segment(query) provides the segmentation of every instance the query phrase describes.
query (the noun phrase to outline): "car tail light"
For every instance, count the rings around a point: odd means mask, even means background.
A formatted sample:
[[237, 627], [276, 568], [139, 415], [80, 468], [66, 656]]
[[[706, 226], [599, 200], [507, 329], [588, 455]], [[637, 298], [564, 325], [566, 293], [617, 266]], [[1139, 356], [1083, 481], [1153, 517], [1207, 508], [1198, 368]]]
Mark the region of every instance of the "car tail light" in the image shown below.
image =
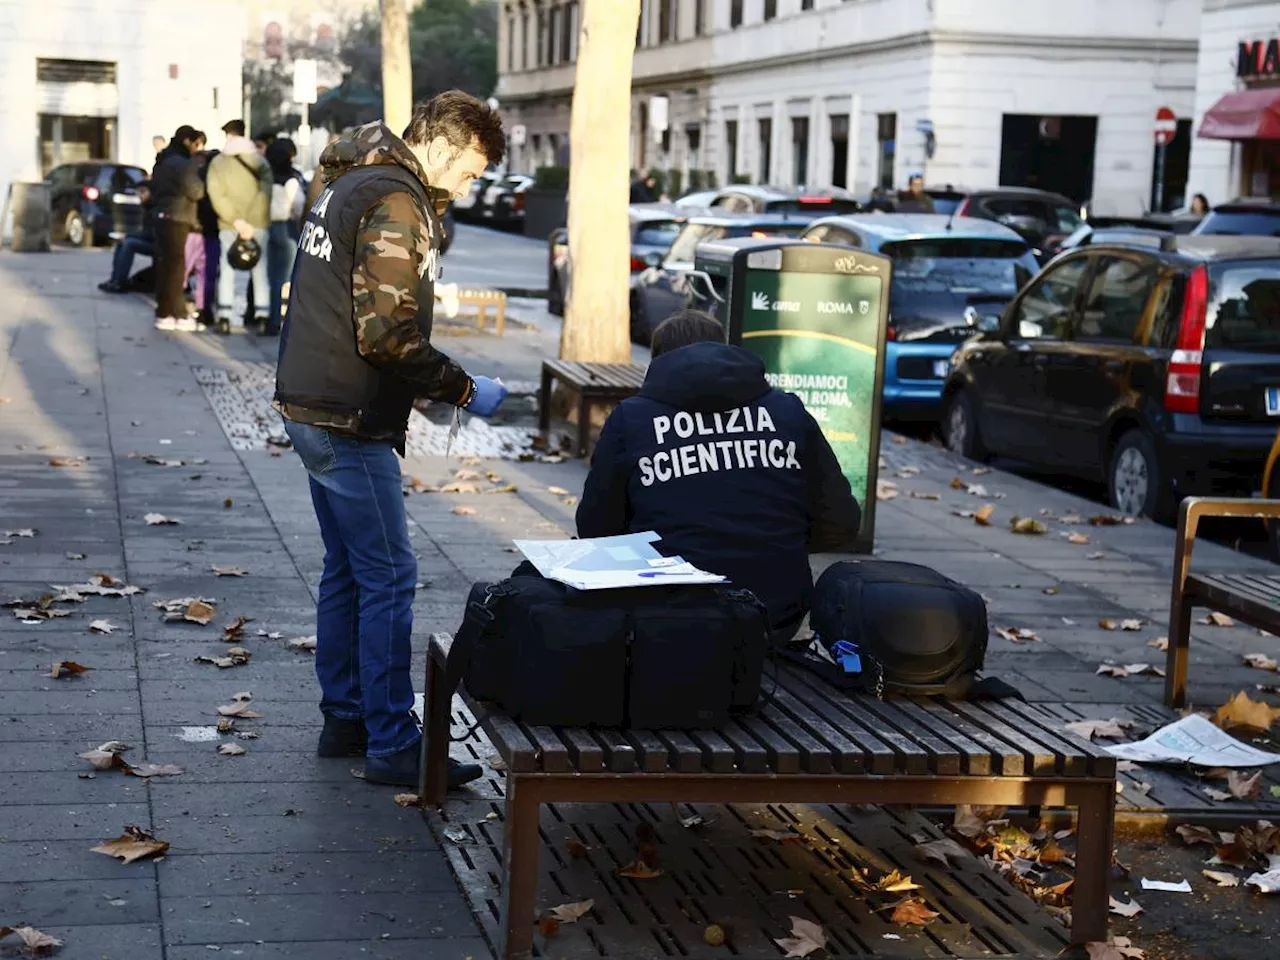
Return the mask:
[[1208, 277], [1206, 267], [1200, 266], [1193, 270], [1188, 279], [1175, 349], [1169, 362], [1164, 399], [1164, 410], [1173, 413], [1198, 413], [1208, 299]]
[[799, 203], [809, 205], [830, 205], [833, 201], [832, 197], [820, 196], [801, 196], [798, 200]]
[[95, 186], [87, 185], [82, 188], [82, 194], [85, 199], [91, 201], [95, 201], [99, 199], [100, 193], [99, 189]]
[[750, 235], [753, 238], [766, 238], [770, 235], [763, 231], [757, 230], [752, 232]]
[[633, 273], [641, 272], [648, 268], [644, 260], [638, 257], [633, 254], [630, 258], [630, 271]]

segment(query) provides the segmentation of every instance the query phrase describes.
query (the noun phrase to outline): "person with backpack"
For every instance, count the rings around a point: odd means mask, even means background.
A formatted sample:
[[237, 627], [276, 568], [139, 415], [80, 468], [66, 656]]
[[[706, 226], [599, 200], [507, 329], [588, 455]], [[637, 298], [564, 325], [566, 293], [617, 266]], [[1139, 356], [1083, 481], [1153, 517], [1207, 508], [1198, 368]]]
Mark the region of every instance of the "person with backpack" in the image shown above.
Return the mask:
[[701, 569], [727, 577], [733, 585], [751, 590], [766, 605], [774, 643], [793, 637], [809, 609], [813, 587], [809, 552], [840, 552], [855, 541], [861, 521], [860, 508], [824, 434], [797, 396], [770, 387], [763, 362], [748, 350], [727, 344], [720, 321], [698, 310], [684, 310], [666, 319], [652, 334], [652, 359], [639, 394], [619, 403], [602, 428], [576, 516], [578, 537], [593, 538], [656, 531], [664, 554], [679, 555]]
[[[266, 257], [270, 219], [270, 203], [273, 182], [270, 165], [246, 136], [244, 120], [232, 120], [222, 128], [228, 137], [222, 151], [210, 161], [207, 177], [209, 199], [217, 216], [221, 249], [215, 311], [216, 332], [223, 334], [245, 331], [243, 319], [236, 312], [237, 286], [237, 273], [232, 261], [233, 247], [238, 241], [255, 242], [260, 255], [252, 268], [252, 281], [255, 292], [269, 290]], [[268, 319], [268, 298], [259, 294], [255, 299], [254, 320], [265, 325]]]
[[270, 214], [271, 221], [266, 253], [270, 304], [269, 320], [263, 332], [269, 336], [279, 335], [283, 315], [284, 289], [289, 282], [297, 249], [300, 219], [303, 213], [306, 186], [301, 174], [293, 165], [297, 153], [295, 143], [289, 138], [276, 138], [267, 146], [265, 155], [271, 167], [273, 180]]

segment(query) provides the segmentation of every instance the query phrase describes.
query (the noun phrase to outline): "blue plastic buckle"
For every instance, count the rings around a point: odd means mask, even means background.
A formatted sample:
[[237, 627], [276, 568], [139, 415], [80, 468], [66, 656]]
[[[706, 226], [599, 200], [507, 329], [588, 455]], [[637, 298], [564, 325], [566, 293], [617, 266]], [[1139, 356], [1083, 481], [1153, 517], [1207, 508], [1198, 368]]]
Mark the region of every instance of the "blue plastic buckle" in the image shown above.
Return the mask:
[[846, 640], [839, 640], [831, 645], [830, 651], [833, 658], [842, 668], [846, 674], [857, 674], [862, 672], [861, 658], [856, 644]]

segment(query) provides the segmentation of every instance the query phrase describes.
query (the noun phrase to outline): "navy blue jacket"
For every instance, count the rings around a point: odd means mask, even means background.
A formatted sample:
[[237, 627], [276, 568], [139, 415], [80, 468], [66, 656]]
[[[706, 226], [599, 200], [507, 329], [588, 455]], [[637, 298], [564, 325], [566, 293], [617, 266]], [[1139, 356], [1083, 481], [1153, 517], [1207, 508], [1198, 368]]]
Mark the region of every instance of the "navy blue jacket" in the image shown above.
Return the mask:
[[660, 548], [755, 592], [767, 604], [775, 628], [797, 623], [808, 610], [813, 581], [807, 553], [842, 550], [855, 539], [860, 523], [860, 509], [821, 429], [796, 396], [769, 387], [761, 360], [741, 347], [702, 342], [664, 354], [651, 362], [641, 393], [618, 404], [603, 427], [577, 514], [578, 536], [587, 538], [653, 530], [661, 536]]

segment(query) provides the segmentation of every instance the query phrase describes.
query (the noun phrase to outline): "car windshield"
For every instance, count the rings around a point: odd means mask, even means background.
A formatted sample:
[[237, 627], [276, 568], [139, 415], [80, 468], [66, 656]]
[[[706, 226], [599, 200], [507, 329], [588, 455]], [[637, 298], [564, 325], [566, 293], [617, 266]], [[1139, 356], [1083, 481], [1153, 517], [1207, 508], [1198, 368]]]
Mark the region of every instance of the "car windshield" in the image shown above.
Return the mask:
[[683, 263], [694, 263], [696, 247], [702, 242], [723, 239], [728, 233], [727, 227], [695, 223], [686, 223], [672, 244], [666, 260], [670, 262]]
[[1029, 251], [1025, 242], [1012, 240], [955, 238], [957, 239], [907, 240], [883, 244], [880, 251], [893, 260], [893, 286], [904, 293], [968, 295], [973, 294], [1003, 294], [1011, 298], [1031, 276], [1024, 259]]
[[1194, 232], [1199, 234], [1210, 235], [1280, 236], [1280, 212], [1263, 211], [1224, 210], [1211, 212], [1200, 224]]
[[934, 196], [931, 195], [935, 213], [941, 215], [945, 215], [949, 216], [955, 212], [963, 201], [964, 197], [956, 195]]
[[665, 248], [669, 247], [679, 233], [682, 225], [680, 221], [670, 220], [661, 220], [657, 221], [646, 221], [639, 224], [633, 242], [638, 245], [661, 247]]
[[771, 201], [766, 204], [766, 211], [772, 214], [799, 214], [815, 216], [831, 216], [858, 213], [861, 206], [854, 200], [837, 199], [818, 196], [820, 197], [803, 197], [787, 200]]
[[1269, 352], [1280, 352], [1280, 260], [1219, 265], [1212, 270], [1210, 303], [1206, 321], [1205, 348]]

